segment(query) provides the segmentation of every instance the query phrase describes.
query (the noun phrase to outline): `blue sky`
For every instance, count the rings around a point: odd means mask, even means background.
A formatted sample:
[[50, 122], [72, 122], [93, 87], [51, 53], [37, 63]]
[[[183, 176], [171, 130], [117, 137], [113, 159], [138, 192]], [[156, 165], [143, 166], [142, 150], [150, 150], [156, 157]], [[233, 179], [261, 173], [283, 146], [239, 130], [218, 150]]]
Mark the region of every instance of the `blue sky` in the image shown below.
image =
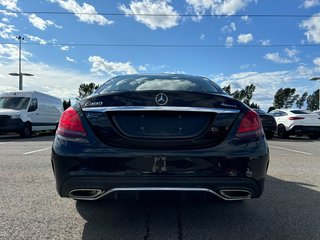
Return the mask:
[[[22, 46], [22, 72], [33, 73], [34, 77], [24, 77], [24, 90], [36, 90], [49, 93], [64, 99], [75, 98], [80, 84], [92, 82], [100, 84], [115, 75], [133, 73], [185, 73], [206, 76], [222, 86], [231, 84], [233, 91], [252, 83], [257, 85], [253, 100], [266, 110], [272, 103], [273, 95], [280, 87], [295, 87], [300, 95], [305, 91], [312, 93], [320, 86], [320, 81], [312, 82], [307, 79], [320, 75], [320, 0], [181, 0], [177, 1], [163, 0], [104, 1], [98, 0], [0, 0], [0, 91], [18, 90], [18, 78], [7, 74], [18, 71], [18, 43], [16, 36], [25, 37]], [[158, 45], [171, 45], [171, 47], [162, 47]], [[214, 17], [207, 15], [220, 15]]]

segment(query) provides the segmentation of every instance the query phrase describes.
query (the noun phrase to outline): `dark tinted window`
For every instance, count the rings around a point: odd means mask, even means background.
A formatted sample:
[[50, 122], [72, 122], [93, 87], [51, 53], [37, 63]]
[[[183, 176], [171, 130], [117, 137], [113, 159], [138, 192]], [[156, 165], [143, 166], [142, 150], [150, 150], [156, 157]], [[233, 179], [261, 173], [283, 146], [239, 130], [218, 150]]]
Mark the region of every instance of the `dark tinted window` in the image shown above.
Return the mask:
[[274, 111], [269, 112], [269, 114], [275, 117], [279, 117], [288, 115], [288, 114], [282, 111], [278, 110], [272, 110]]
[[38, 106], [38, 102], [37, 99], [32, 99], [29, 107], [28, 112], [32, 112], [37, 110]]
[[26, 97], [0, 97], [0, 108], [2, 108], [18, 110], [26, 109], [27, 106], [29, 102], [30, 98]]
[[289, 115], [285, 112], [281, 111], [280, 110], [278, 114], [280, 114], [276, 116], [285, 116]]
[[289, 112], [296, 114], [310, 114], [310, 112], [303, 110], [292, 110]]
[[216, 93], [224, 93], [218, 86], [208, 79], [200, 77], [185, 76], [169, 75], [146, 75], [148, 76], [140, 75], [126, 75], [124, 76], [119, 76], [111, 79], [101, 86], [94, 94], [101, 94], [111, 92], [143, 91], [154, 90], [164, 90], [187, 91], [195, 92]]
[[259, 114], [263, 115], [267, 115], [267, 113], [260, 109], [255, 109], [253, 110]]

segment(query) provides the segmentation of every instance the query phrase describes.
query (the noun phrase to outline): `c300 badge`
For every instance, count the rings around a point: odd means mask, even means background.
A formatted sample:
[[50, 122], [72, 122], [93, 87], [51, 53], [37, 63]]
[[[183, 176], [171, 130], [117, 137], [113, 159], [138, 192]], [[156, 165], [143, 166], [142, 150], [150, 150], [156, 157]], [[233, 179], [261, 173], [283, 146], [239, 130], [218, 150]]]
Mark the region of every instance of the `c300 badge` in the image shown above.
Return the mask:
[[99, 102], [89, 102], [85, 103], [85, 107], [95, 107], [103, 105], [103, 102], [101, 101]]

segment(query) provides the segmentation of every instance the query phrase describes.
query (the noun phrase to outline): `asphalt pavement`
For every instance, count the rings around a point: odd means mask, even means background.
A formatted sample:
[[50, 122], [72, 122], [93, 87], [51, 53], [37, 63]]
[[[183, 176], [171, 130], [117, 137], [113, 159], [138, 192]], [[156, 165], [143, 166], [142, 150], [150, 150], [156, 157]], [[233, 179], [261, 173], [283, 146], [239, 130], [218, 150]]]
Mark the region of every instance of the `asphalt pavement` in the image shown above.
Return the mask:
[[158, 239], [176, 239], [181, 240], [208, 239], [247, 239], [301, 239], [316, 240], [320, 239], [320, 140], [315, 141], [304, 138], [292, 138], [288, 140], [274, 139], [269, 141], [271, 160], [265, 186], [265, 192], [261, 198], [240, 202], [225, 202], [211, 198], [203, 194], [193, 194], [183, 195], [170, 193], [162, 193], [151, 196], [144, 196], [139, 200], [129, 196], [115, 200], [111, 199], [89, 202], [78, 201], [60, 198], [56, 192], [54, 178], [51, 167], [50, 158], [51, 147], [53, 136], [35, 136], [29, 139], [21, 139], [14, 135], [0, 137], [0, 239], [86, 239], [126, 239], [130, 240], [139, 239], [145, 240]]

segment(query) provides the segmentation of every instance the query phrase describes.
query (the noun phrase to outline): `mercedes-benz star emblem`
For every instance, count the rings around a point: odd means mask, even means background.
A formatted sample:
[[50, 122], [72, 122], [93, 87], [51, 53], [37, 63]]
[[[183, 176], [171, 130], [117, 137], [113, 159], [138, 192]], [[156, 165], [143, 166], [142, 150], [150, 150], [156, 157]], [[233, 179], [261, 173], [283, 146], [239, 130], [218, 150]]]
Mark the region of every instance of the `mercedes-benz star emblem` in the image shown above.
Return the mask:
[[166, 96], [164, 93], [160, 93], [156, 95], [155, 100], [157, 104], [162, 106], [167, 104], [168, 100], [167, 94]]

